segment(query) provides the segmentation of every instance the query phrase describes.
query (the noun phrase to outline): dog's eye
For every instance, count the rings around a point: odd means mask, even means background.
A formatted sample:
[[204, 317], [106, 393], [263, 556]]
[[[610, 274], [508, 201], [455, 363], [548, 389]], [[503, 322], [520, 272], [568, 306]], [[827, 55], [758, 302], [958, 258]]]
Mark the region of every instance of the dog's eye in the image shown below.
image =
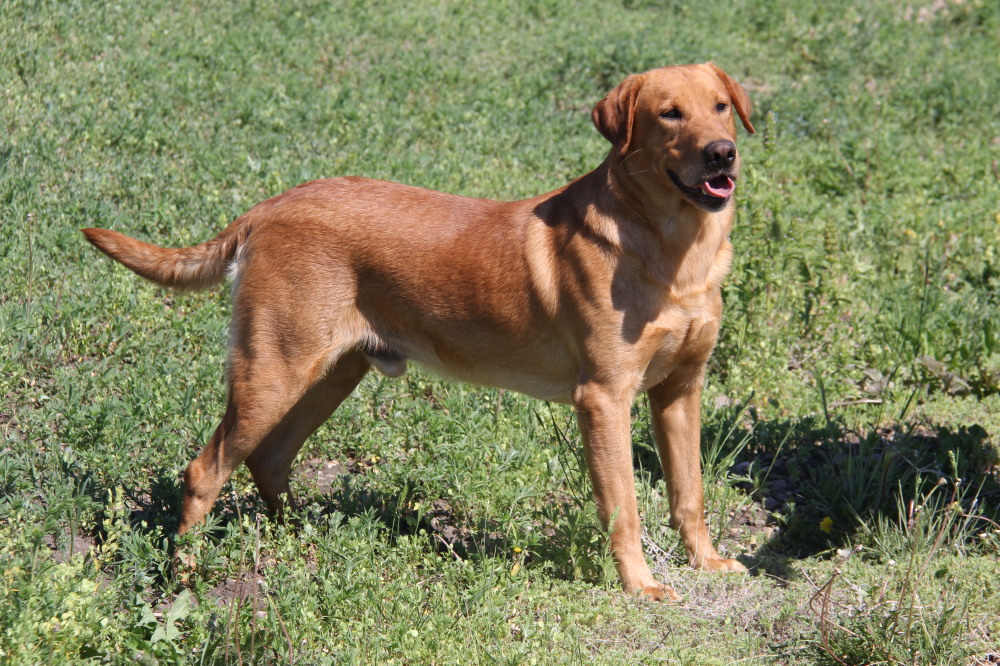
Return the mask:
[[683, 118], [680, 110], [673, 108], [668, 110], [661, 113], [660, 116], [662, 118], [674, 120]]
[[716, 108], [717, 112], [721, 113], [726, 111], [727, 110], [729, 105], [725, 103], [721, 102], [717, 103]]

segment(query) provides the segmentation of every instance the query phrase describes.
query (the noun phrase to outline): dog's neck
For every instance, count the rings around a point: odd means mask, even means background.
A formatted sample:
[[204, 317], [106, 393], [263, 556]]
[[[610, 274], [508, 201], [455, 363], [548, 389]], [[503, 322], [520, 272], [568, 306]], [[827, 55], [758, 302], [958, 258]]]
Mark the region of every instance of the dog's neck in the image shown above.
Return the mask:
[[[716, 288], [728, 271], [731, 255], [728, 239], [732, 227], [733, 203], [718, 212], [703, 211], [679, 196], [664, 196], [661, 187], [672, 187], [665, 178], [654, 187], [651, 177], [640, 178], [626, 172], [614, 151], [599, 167], [579, 180], [594, 180], [600, 187], [579, 188], [581, 192], [589, 193], [594, 201], [588, 202], [586, 219], [592, 231], [625, 255], [631, 257], [650, 280], [682, 290], [694, 285], [705, 286], [707, 275], [709, 288]], [[622, 233], [621, 224], [631, 225], [630, 233]]]

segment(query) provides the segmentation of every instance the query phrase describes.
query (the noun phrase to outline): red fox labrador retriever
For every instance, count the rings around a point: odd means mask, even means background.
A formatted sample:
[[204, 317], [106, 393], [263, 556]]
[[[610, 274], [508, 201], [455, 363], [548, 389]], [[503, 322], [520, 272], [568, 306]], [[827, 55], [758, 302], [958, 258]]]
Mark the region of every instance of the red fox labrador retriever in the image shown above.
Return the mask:
[[372, 366], [390, 377], [403, 374], [409, 359], [459, 380], [502, 387], [575, 406], [600, 520], [610, 531], [610, 545], [624, 589], [660, 599], [677, 595], [653, 577], [642, 551], [631, 456], [630, 408], [640, 390], [648, 393], [657, 443], [669, 491], [671, 525], [679, 530], [692, 566], [708, 571], [743, 571], [741, 563], [718, 555], [705, 525], [700, 461], [700, 396], [706, 364], [716, 342], [721, 316], [720, 283], [730, 268], [734, 188], [741, 162], [734, 142], [736, 117], [753, 133], [746, 91], [712, 63], [656, 69], [628, 77], [593, 108], [592, 121], [613, 146], [606, 159], [593, 171], [552, 192], [516, 203], [480, 200], [363, 178], [333, 178], [306, 183], [255, 206], [210, 241], [180, 250], [160, 248], [105, 229], [82, 230], [97, 248], [139, 275], [161, 285], [191, 289], [209, 287], [232, 275], [233, 315], [228, 356], [228, 402], [225, 415], [206, 448], [186, 467], [180, 533], [204, 519], [234, 468], [245, 462], [268, 508], [277, 512], [289, 490], [290, 467], [303, 442], [346, 398]]

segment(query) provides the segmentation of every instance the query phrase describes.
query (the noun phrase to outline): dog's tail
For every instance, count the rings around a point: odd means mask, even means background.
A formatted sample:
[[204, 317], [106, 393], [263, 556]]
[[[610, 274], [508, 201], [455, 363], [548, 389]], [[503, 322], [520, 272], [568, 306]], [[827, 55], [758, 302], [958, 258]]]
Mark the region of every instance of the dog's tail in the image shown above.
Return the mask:
[[223, 281], [228, 264], [235, 258], [238, 249], [250, 234], [250, 225], [244, 217], [234, 221], [214, 239], [194, 246], [183, 248], [164, 248], [136, 240], [118, 232], [96, 228], [81, 229], [88, 241], [109, 256], [140, 276], [163, 286], [192, 290], [206, 288]]

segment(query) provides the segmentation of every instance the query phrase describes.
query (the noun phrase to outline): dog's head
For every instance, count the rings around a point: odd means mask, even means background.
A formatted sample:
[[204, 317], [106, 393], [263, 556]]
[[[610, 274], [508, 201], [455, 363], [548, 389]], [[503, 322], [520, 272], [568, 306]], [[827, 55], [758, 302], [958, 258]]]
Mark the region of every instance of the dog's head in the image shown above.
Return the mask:
[[705, 211], [718, 211], [725, 207], [734, 191], [739, 172], [740, 158], [735, 144], [736, 116], [750, 134], [755, 131], [749, 119], [751, 107], [747, 91], [713, 63], [656, 69], [628, 77], [594, 107], [592, 117], [597, 129], [614, 145], [613, 154], [626, 173], [639, 175], [644, 182], [652, 181], [657, 187], [676, 189], [684, 199]]

